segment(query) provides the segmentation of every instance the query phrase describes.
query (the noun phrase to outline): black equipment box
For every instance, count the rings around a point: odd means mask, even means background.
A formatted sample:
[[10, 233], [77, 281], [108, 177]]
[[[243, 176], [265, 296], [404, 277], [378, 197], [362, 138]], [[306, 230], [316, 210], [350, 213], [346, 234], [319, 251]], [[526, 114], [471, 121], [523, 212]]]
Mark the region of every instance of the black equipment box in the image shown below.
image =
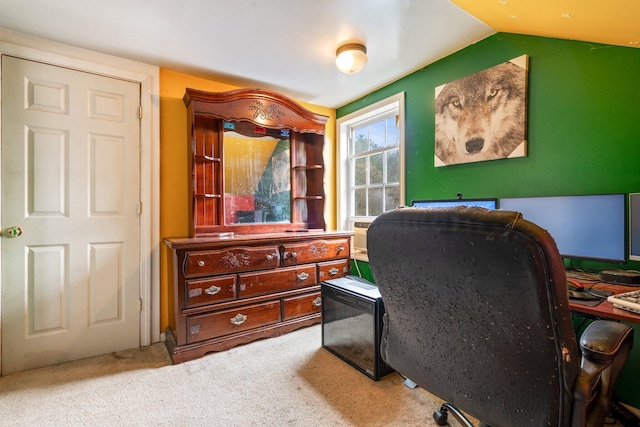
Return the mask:
[[394, 371], [380, 357], [380, 343], [382, 332], [382, 319], [384, 312], [384, 306], [377, 287], [364, 279], [352, 275], [340, 278], [328, 280], [321, 283], [322, 304], [322, 346], [329, 351], [376, 381]]

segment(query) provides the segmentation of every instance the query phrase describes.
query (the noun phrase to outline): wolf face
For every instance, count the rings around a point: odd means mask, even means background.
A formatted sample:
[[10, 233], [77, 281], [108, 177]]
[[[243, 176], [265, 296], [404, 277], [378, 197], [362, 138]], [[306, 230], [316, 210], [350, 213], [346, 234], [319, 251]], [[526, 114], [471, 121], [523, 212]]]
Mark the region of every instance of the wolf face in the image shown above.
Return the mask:
[[525, 140], [526, 69], [509, 62], [502, 64], [447, 84], [436, 97], [435, 154], [444, 164], [452, 164], [506, 158]]

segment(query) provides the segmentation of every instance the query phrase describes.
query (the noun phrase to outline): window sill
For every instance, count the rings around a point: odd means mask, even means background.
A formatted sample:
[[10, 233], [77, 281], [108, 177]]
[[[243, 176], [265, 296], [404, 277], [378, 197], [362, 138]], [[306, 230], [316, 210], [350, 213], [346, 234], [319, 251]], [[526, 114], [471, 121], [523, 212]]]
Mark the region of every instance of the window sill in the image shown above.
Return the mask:
[[368, 255], [366, 252], [360, 251], [352, 251], [351, 254], [351, 258], [358, 261], [362, 261], [369, 262]]

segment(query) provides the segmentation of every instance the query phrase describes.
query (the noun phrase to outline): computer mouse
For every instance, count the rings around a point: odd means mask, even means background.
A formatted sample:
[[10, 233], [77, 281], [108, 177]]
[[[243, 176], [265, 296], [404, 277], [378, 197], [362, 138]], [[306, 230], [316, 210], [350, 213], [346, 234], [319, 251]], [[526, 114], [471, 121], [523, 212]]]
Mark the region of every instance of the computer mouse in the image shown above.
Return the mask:
[[579, 292], [584, 292], [584, 286], [580, 283], [576, 281], [571, 279], [567, 279], [567, 286], [570, 291]]

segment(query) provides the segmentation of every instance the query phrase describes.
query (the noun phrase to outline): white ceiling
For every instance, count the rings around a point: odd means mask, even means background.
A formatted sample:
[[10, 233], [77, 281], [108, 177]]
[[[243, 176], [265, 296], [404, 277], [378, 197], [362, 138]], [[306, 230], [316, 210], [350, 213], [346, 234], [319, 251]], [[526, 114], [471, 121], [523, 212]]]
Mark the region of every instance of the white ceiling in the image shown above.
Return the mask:
[[[389, 83], [494, 33], [493, 29], [447, 0], [61, 0], [0, 0], [0, 27], [67, 44], [155, 65], [168, 69], [243, 87], [254, 87], [274, 90], [304, 102], [335, 108]], [[364, 70], [354, 75], [341, 74], [335, 66], [335, 51], [340, 44], [354, 40], [365, 42], [368, 52], [368, 63]]]

